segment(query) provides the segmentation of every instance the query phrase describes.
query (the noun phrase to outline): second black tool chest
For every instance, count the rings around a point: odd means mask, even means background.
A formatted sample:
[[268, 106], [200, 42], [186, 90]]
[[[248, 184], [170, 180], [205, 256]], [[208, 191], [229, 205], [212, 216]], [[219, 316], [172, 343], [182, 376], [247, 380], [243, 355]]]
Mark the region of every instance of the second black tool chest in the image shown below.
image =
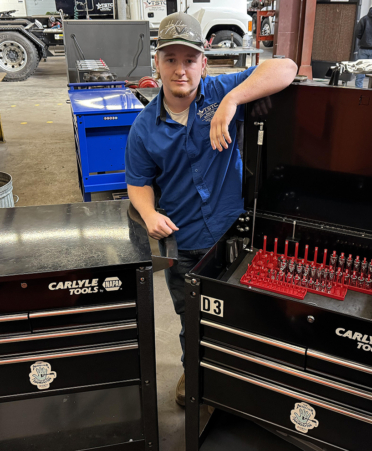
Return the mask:
[[128, 214], [129, 200], [80, 204], [0, 209], [0, 381], [0, 449], [4, 451], [48, 450], [61, 451], [106, 450], [158, 450], [157, 410], [151, 254], [148, 241], [138, 239]]
[[[288, 449], [327, 450], [370, 451], [372, 441], [372, 293], [370, 281], [372, 277], [372, 151], [369, 134], [372, 112], [372, 96], [370, 91], [324, 86], [294, 84], [270, 99], [268, 113], [262, 117], [254, 117], [252, 104], [246, 110], [243, 193], [246, 211], [186, 277], [186, 427], [187, 451], [209, 449], [208, 426], [199, 439], [199, 403], [204, 403], [258, 424], [288, 441]], [[251, 249], [253, 213], [253, 187], [257, 176], [259, 180], [254, 241]], [[257, 137], [260, 126], [263, 130], [262, 161], [257, 166]], [[245, 238], [246, 248], [240, 249], [236, 245], [232, 259], [230, 250], [239, 237]], [[256, 450], [252, 435], [241, 449]], [[238, 433], [235, 440], [230, 434], [231, 446], [240, 449], [241, 439]]]

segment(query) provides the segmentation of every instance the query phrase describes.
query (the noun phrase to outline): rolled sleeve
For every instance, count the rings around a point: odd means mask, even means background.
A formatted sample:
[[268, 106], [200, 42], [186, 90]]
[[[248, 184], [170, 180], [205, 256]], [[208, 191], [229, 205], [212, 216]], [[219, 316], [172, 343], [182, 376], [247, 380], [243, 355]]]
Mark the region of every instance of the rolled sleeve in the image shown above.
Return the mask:
[[215, 77], [215, 86], [218, 93], [221, 97], [225, 97], [230, 91], [239, 85], [247, 79], [253, 72], [256, 68], [256, 66], [252, 66], [244, 71], [236, 73], [230, 74], [225, 74]]
[[[244, 71], [232, 74], [226, 74], [215, 77], [215, 88], [218, 94], [221, 98], [225, 97], [229, 92], [242, 83], [253, 73], [257, 66], [253, 66]], [[236, 119], [242, 121], [244, 120], [244, 105], [239, 105], [237, 109]]]
[[131, 129], [128, 138], [125, 153], [125, 161], [126, 181], [129, 185], [138, 186], [152, 185], [154, 179], [156, 175], [156, 165], [146, 149], [141, 139], [137, 133], [134, 125]]

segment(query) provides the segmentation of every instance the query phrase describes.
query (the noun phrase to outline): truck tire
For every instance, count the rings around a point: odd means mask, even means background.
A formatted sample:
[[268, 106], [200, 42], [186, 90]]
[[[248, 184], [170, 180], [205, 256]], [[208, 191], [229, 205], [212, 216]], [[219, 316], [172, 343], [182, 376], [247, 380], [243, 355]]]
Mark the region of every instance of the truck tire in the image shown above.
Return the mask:
[[[267, 18], [266, 18], [262, 21], [261, 28], [261, 35], [270, 35], [271, 33], [271, 29], [270, 20]], [[266, 47], [272, 47], [273, 45], [273, 41], [262, 41], [263, 45]]]
[[256, 33], [257, 25], [257, 16], [258, 15], [254, 14], [252, 16], [252, 32], [255, 36]]
[[0, 32], [0, 71], [6, 72], [7, 74], [3, 81], [12, 82], [21, 81], [25, 80], [34, 73], [38, 65], [40, 59], [36, 48], [32, 42], [18, 32]]
[[[229, 30], [223, 30], [216, 32], [216, 35], [213, 41], [213, 45], [216, 45], [222, 47], [230, 47], [231, 39], [231, 34], [233, 34], [233, 38], [234, 46], [242, 46], [243, 42], [243, 38], [238, 34]], [[234, 67], [245, 67], [245, 55], [239, 55]]]

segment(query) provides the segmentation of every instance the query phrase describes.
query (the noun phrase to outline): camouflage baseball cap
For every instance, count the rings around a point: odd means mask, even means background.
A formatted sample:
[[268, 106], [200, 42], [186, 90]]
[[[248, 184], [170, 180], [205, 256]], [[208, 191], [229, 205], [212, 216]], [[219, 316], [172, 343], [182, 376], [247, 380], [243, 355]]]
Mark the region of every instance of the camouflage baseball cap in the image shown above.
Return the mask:
[[188, 46], [196, 49], [204, 53], [204, 50], [201, 25], [196, 18], [188, 14], [181, 12], [177, 12], [166, 17], [161, 21], [158, 36], [158, 44], [156, 50], [158, 50], [167, 46], [178, 44]]

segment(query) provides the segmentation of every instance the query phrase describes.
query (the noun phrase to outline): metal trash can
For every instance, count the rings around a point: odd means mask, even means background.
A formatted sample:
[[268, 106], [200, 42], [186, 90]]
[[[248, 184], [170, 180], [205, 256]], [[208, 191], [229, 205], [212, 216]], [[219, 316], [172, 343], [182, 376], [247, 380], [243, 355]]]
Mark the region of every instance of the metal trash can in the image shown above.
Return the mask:
[[14, 202], [12, 190], [13, 190], [12, 179], [12, 178], [9, 174], [2, 172], [0, 172], [0, 208], [5, 208], [14, 207]]

